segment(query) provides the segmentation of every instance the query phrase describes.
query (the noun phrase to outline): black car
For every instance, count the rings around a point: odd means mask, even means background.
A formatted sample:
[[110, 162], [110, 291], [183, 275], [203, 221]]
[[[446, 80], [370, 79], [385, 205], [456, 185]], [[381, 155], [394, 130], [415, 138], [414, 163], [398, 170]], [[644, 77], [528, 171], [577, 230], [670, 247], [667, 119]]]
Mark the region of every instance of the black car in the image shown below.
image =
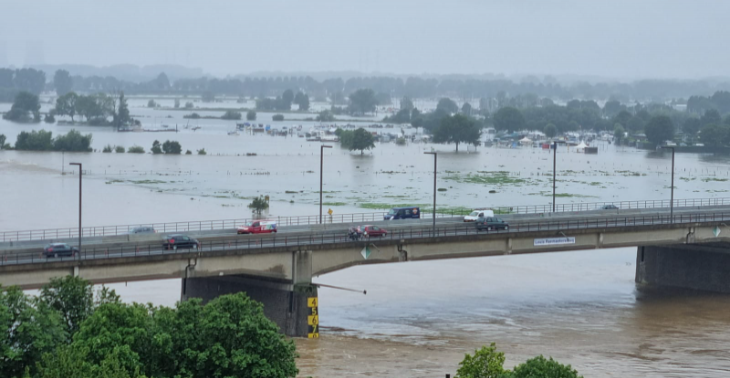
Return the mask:
[[197, 248], [199, 244], [198, 240], [183, 234], [176, 234], [174, 235], [170, 235], [166, 237], [163, 246], [164, 249], [168, 249], [189, 248]]
[[503, 220], [499, 218], [493, 217], [481, 217], [476, 220], [475, 225], [477, 230], [485, 230], [489, 231], [494, 230], [509, 230], [509, 224]]
[[43, 251], [43, 255], [47, 258], [52, 257], [61, 257], [65, 256], [67, 257], [74, 256], [80, 249], [73, 247], [66, 243], [52, 243], [45, 246]]
[[600, 208], [603, 210], [617, 210], [620, 208], [615, 205], [611, 204], [606, 204], [608, 205], [604, 205]]

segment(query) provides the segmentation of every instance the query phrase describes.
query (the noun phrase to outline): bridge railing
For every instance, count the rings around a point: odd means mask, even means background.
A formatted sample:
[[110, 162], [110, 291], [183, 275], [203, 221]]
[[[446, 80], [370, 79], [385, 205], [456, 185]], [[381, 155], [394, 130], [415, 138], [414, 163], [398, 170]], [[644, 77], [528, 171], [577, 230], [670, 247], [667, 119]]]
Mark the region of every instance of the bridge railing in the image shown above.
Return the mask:
[[[423, 227], [395, 230], [380, 238], [369, 238], [352, 239], [345, 233], [314, 233], [302, 235], [280, 235], [272, 234], [265, 236], [246, 235], [220, 240], [202, 242], [192, 251], [196, 253], [217, 252], [232, 250], [256, 250], [275, 247], [297, 247], [338, 243], [351, 243], [357, 246], [366, 246], [377, 240], [403, 240], [438, 237], [454, 237], [478, 234], [498, 234], [537, 231], [554, 231], [565, 236], [565, 232], [577, 229], [606, 229], [618, 227], [637, 227], [672, 224], [683, 225], [704, 222], [716, 222], [720, 225], [730, 221], [730, 211], [677, 214], [672, 217], [668, 214], [660, 215], [652, 215], [618, 216], [602, 218], [570, 218], [563, 220], [553, 220], [522, 222], [516, 222], [509, 225], [509, 229], [499, 230], [480, 231], [472, 224], [457, 223], [435, 227]], [[158, 242], [111, 247], [97, 246], [85, 248], [75, 256], [68, 257], [48, 258], [41, 253], [8, 253], [0, 255], [0, 265], [9, 265], [58, 261], [85, 260], [184, 253], [177, 249], [166, 249]]]
[[[257, 219], [253, 218], [234, 219], [151, 223], [105, 226], [82, 227], [82, 237], [98, 237], [124, 235], [129, 233], [132, 228], [142, 226], [150, 226], [160, 233], [169, 233], [222, 230], [232, 229]], [[605, 205], [613, 205], [623, 210], [638, 209], [669, 208], [670, 200], [638, 200], [636, 201], [611, 201], [584, 203], [556, 204], [556, 212], [575, 212], [596, 210]], [[65, 228], [13, 231], [0, 232], [0, 242], [40, 240], [53, 240], [77, 238], [80, 230], [76, 227]], [[323, 215], [323, 223], [349, 223], [370, 222], [382, 220], [385, 212], [358, 213]], [[498, 214], [536, 214], [552, 212], [552, 205], [524, 205], [516, 206], [490, 207]], [[730, 198], [697, 198], [695, 199], [674, 199], [674, 207], [692, 207], [725, 206], [730, 205]], [[264, 219], [276, 221], [279, 227], [288, 226], [312, 225], [320, 223], [318, 214], [308, 216], [278, 216]], [[468, 215], [468, 211], [455, 210], [437, 210], [437, 218]], [[421, 212], [422, 219], [430, 219], [433, 215], [429, 212]]]

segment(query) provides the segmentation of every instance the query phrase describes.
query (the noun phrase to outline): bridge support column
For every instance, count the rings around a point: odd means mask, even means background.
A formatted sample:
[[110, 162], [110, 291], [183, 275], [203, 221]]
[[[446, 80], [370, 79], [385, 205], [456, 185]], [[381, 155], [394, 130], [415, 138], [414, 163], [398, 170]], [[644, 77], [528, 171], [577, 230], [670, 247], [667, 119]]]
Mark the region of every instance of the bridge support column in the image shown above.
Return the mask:
[[638, 247], [637, 254], [635, 282], [643, 285], [672, 287], [726, 293], [730, 293], [730, 244], [713, 244], [711, 245], [686, 245]]
[[314, 332], [318, 335], [318, 317], [312, 318], [313, 313], [317, 316], [317, 288], [311, 284], [311, 251], [295, 251], [292, 256], [293, 280], [289, 282], [258, 277], [238, 275], [202, 277], [195, 277], [193, 270], [188, 278], [183, 278], [181, 300], [186, 300], [190, 298], [201, 298], [205, 303], [221, 295], [244, 292], [252, 299], [262, 303], [264, 307], [264, 314], [279, 326], [281, 332], [291, 337], [307, 337]]

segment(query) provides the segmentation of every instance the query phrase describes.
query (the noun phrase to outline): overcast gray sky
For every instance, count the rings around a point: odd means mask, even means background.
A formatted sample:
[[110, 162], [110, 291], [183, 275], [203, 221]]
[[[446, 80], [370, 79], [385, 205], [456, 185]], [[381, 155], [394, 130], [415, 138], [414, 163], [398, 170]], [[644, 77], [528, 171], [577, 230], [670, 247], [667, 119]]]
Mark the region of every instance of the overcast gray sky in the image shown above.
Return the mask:
[[206, 72], [217, 75], [244, 73], [262, 70], [301, 71], [353, 70], [366, 72], [427, 73], [581, 74], [626, 78], [692, 78], [710, 76], [728, 76], [730, 21], [730, 0], [456, 0], [446, 1], [416, 0], [268, 0], [262, 1], [206, 0], [37, 0], [5, 0], [0, 6], [3, 16], [0, 25], [0, 63], [21, 66], [27, 63], [107, 65], [125, 63], [142, 65], [170, 63], [203, 68]]

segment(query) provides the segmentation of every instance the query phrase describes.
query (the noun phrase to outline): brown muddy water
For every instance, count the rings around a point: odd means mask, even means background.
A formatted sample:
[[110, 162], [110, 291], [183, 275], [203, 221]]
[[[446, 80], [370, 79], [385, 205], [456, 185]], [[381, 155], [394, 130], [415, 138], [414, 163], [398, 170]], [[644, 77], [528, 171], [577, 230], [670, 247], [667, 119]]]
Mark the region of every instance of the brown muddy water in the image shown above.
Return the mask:
[[[441, 377], [455, 372], [464, 354], [493, 341], [506, 353], [508, 368], [540, 353], [573, 365], [585, 377], [730, 377], [730, 296], [687, 292], [638, 290], [634, 284], [635, 248], [360, 266], [314, 278], [316, 283], [366, 290], [367, 295], [325, 288], [320, 289], [321, 339], [297, 341], [301, 377]], [[251, 215], [245, 207], [253, 196], [267, 194], [272, 197], [270, 215], [312, 215], [318, 212], [319, 144], [294, 138], [226, 134], [236, 123], [200, 119], [201, 130], [182, 129], [179, 133], [117, 133], [93, 127], [74, 127], [95, 136], [92, 147], [100, 150], [106, 144], [129, 146], [137, 144], [149, 149], [153, 140], [180, 140], [184, 150], [206, 148], [208, 156], [162, 156], [100, 153], [72, 154], [1, 151], [0, 161], [0, 231], [76, 226], [78, 176], [62, 175], [71, 160], [82, 162], [88, 174], [84, 179], [84, 226], [242, 218]], [[382, 144], [362, 156], [335, 148], [325, 154], [325, 206], [337, 214], [374, 211], [396, 204], [429, 204], [432, 199], [432, 157], [422, 155], [434, 147], [439, 153], [438, 186], [447, 190], [438, 193], [438, 206], [457, 209], [478, 206], [546, 205], [550, 202], [552, 158], [548, 152], [530, 148], [512, 150], [480, 147], [476, 153], [452, 153], [453, 146], [418, 144], [401, 146]], [[590, 156], [567, 151], [558, 151], [558, 203], [567, 203], [655, 199], [669, 199], [670, 155], [602, 144], [597, 155]], [[730, 158], [696, 154], [678, 154], [675, 198], [713, 198], [729, 196]], [[173, 306], [180, 296], [179, 279], [111, 285], [127, 300]], [[148, 123], [185, 123], [182, 112], [148, 110], [133, 102], [132, 113], [142, 114]], [[12, 144], [20, 131], [45, 128], [57, 134], [67, 132], [72, 127], [52, 125], [16, 125], [0, 120], [0, 130]], [[291, 121], [283, 124], [308, 128], [315, 123]], [[507, 172], [506, 178], [494, 179], [494, 171]]]

